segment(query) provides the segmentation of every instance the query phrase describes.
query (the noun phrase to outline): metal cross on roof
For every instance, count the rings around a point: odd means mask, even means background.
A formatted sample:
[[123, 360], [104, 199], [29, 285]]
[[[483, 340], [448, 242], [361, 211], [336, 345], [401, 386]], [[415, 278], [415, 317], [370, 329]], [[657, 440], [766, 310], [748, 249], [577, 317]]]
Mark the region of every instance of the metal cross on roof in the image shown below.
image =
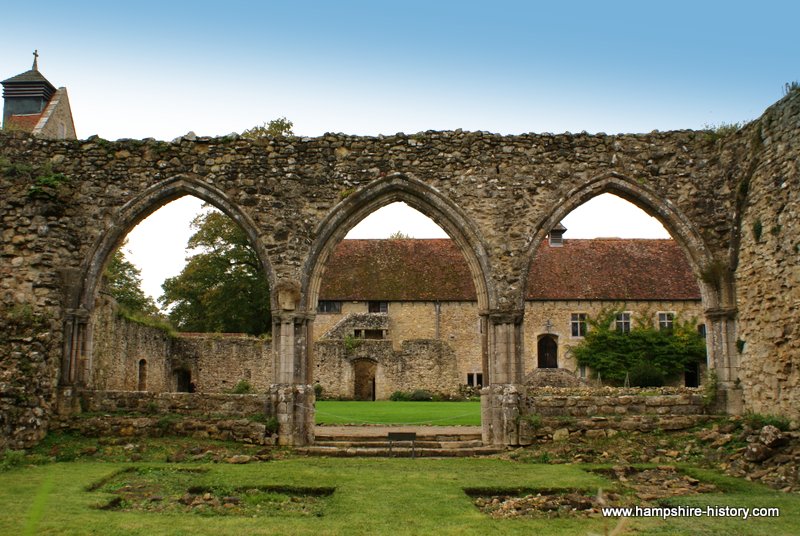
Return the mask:
[[34, 60], [32, 68], [34, 70], [38, 70], [38, 59], [39, 55], [38, 53], [38, 49], [37, 49], [33, 52], [34, 58]]

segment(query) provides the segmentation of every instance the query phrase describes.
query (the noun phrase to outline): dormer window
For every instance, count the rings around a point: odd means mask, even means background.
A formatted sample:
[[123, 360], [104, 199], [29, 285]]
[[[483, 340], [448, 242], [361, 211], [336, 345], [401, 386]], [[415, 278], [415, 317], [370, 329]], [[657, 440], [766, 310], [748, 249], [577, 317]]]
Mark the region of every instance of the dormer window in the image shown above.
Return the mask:
[[563, 234], [567, 229], [560, 223], [550, 230], [549, 237], [549, 243], [551, 247], [559, 247], [563, 246]]

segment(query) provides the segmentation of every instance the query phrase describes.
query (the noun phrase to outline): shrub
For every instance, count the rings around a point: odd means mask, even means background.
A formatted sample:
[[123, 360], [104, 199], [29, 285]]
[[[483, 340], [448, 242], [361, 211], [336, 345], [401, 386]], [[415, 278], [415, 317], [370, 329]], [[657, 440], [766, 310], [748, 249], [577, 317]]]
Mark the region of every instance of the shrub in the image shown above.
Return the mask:
[[716, 403], [718, 387], [718, 377], [715, 370], [708, 370], [705, 374], [702, 382], [703, 396], [703, 406], [707, 409], [711, 408]]
[[629, 378], [631, 386], [638, 387], [659, 387], [664, 385], [665, 380], [663, 372], [649, 363], [639, 363], [632, 367], [629, 373]]
[[430, 391], [422, 389], [418, 389], [410, 392], [406, 391], [395, 391], [390, 396], [390, 400], [395, 401], [432, 401], [435, 397]]
[[411, 394], [410, 400], [415, 401], [432, 401], [434, 397], [431, 392], [423, 389], [416, 389]]
[[233, 394], [250, 394], [254, 392], [252, 385], [246, 380], [242, 379], [235, 385], [231, 392]]
[[757, 429], [763, 428], [765, 426], [770, 425], [774, 426], [782, 431], [788, 431], [790, 423], [789, 420], [785, 417], [777, 415], [763, 414], [749, 412], [744, 415], [744, 422], [752, 428]]
[[528, 414], [520, 416], [520, 421], [524, 421], [530, 426], [531, 430], [535, 431], [542, 427], [542, 416], [539, 414]]
[[270, 417], [265, 423], [267, 434], [273, 435], [277, 433], [279, 428], [278, 421], [276, 417]]
[[26, 460], [26, 455], [25, 451], [19, 450], [5, 450], [0, 456], [0, 471], [6, 471], [20, 466], [24, 464]]
[[318, 383], [315, 383], [313, 387], [315, 395], [316, 400], [321, 400], [323, 396], [323, 393], [324, 389], [322, 385]]

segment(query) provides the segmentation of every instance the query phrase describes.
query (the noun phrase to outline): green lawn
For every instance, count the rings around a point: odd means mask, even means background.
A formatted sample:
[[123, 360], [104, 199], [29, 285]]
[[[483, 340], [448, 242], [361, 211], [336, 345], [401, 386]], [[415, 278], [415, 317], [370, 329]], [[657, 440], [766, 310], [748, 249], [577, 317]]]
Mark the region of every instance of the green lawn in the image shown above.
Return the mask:
[[[521, 519], [492, 519], [478, 511], [464, 492], [464, 487], [576, 487], [590, 489], [610, 487], [610, 482], [575, 465], [544, 465], [494, 459], [351, 459], [291, 458], [277, 461], [243, 465], [217, 464], [113, 463], [78, 461], [18, 468], [0, 472], [0, 534], [148, 535], [245, 535], [278, 534], [285, 535], [478, 534], [571, 535], [604, 534], [615, 526], [617, 521], [594, 518]], [[107, 491], [87, 491], [88, 487], [126, 467], [155, 468], [207, 468], [194, 476], [193, 485], [225, 485], [230, 487], [291, 486], [335, 487], [335, 493], [326, 499], [320, 509], [309, 515], [294, 513], [252, 517], [234, 516], [212, 516], [200, 513], [160, 513], [104, 511], [92, 507], [108, 501], [113, 496]], [[777, 493], [761, 486], [707, 472], [694, 474], [712, 480], [726, 492], [673, 500], [673, 504], [748, 506], [773, 506], [781, 508], [781, 517], [743, 520], [735, 518], [632, 519], [625, 534], [668, 535], [795, 535], [800, 524], [800, 496]]]
[[458, 425], [480, 425], [480, 401], [461, 402], [365, 401], [317, 401], [316, 406], [316, 424], [410, 424], [447, 426]]

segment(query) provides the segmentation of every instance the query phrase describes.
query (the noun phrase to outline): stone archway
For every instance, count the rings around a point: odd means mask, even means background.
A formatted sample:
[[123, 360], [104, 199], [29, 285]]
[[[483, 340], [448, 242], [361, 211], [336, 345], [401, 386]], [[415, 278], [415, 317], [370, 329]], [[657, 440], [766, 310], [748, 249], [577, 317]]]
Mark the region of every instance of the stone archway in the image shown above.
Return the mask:
[[708, 366], [716, 370], [728, 411], [740, 412], [741, 392], [734, 382], [737, 377], [738, 359], [735, 343], [735, 330], [736, 304], [732, 273], [728, 266], [728, 259], [715, 257], [700, 231], [678, 207], [653, 189], [640, 182], [618, 173], [612, 172], [598, 176], [566, 192], [556, 207], [539, 224], [531, 238], [528, 261], [529, 266], [537, 249], [545, 239], [549, 231], [574, 209], [591, 199], [604, 193], [612, 193], [630, 202], [658, 220], [683, 250], [700, 287], [706, 325], [710, 327], [707, 339]]
[[516, 418], [519, 392], [513, 387], [510, 397], [506, 385], [520, 383], [523, 373], [521, 338], [521, 311], [499, 310], [486, 242], [475, 224], [454, 202], [427, 184], [401, 174], [395, 174], [377, 180], [353, 193], [336, 205], [318, 226], [315, 240], [303, 271], [301, 293], [308, 320], [305, 336], [307, 343], [305, 383], [312, 383], [311, 375], [313, 356], [312, 337], [313, 315], [318, 299], [321, 281], [327, 260], [334, 248], [352, 227], [375, 210], [392, 202], [401, 201], [434, 220], [452, 239], [465, 257], [475, 286], [478, 303], [482, 358], [482, 379], [487, 387], [482, 398], [482, 419], [484, 442], [502, 444], [516, 442], [507, 435], [514, 427], [508, 424]]
[[260, 240], [256, 224], [222, 192], [204, 182], [184, 176], [176, 176], [153, 186], [124, 204], [117, 212], [113, 225], [105, 229], [93, 245], [88, 256], [84, 259], [78, 274], [72, 278], [75, 282], [68, 290], [64, 335], [65, 339], [60, 381], [63, 386], [75, 385], [88, 386], [92, 368], [92, 343], [91, 316], [106, 264], [127, 233], [141, 221], [166, 204], [185, 195], [192, 195], [218, 208], [234, 221], [244, 230], [255, 250], [271, 285], [274, 279], [272, 269], [265, 250]]

